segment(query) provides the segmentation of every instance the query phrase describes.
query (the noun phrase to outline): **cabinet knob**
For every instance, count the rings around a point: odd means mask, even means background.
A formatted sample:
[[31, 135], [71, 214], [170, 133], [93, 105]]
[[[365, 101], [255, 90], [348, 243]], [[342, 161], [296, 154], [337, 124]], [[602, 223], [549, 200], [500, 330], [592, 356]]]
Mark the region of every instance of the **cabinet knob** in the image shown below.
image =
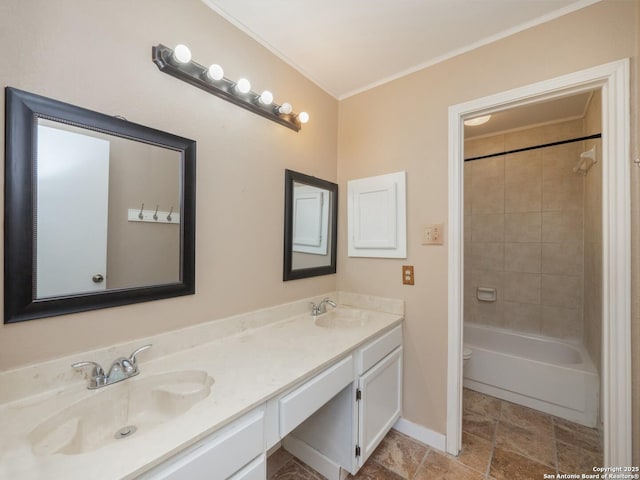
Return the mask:
[[102, 274], [96, 274], [92, 277], [92, 281], [95, 283], [100, 283], [104, 281], [104, 278]]

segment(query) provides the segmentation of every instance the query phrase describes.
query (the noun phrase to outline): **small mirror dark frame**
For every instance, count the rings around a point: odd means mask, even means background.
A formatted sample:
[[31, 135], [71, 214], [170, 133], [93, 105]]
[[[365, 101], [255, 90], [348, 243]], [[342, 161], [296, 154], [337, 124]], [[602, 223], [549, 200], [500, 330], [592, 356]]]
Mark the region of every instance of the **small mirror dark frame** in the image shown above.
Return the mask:
[[[301, 173], [286, 169], [285, 172], [285, 208], [284, 231], [284, 258], [283, 281], [305, 278], [336, 273], [337, 231], [337, 223], [338, 185], [334, 183]], [[293, 237], [293, 194], [295, 181], [296, 182], [326, 190], [331, 192], [330, 223], [331, 227], [330, 264], [325, 266], [296, 269], [292, 269]]]
[[[76, 106], [12, 88], [7, 86], [6, 95], [4, 274], [4, 323], [10, 323], [191, 294], [195, 294], [195, 208], [196, 142], [191, 140]], [[181, 249], [180, 281], [175, 283], [127, 288], [41, 299], [35, 298], [35, 204], [37, 128], [39, 118], [52, 120], [174, 150], [181, 154], [181, 193], [182, 197], [180, 237]]]

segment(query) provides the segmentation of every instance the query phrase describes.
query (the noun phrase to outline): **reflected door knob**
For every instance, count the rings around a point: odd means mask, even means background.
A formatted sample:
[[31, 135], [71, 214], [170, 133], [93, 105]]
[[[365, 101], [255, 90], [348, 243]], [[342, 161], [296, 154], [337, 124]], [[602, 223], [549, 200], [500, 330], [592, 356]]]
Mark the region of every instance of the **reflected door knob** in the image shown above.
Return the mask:
[[92, 281], [95, 283], [99, 283], [103, 282], [104, 278], [102, 274], [97, 274], [92, 277]]

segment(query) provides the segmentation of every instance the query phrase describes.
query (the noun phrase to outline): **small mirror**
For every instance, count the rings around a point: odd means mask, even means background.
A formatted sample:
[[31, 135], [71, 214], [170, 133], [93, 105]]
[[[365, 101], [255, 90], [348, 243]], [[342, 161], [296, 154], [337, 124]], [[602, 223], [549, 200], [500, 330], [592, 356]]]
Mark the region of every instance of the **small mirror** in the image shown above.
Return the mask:
[[285, 241], [283, 281], [336, 273], [337, 215], [337, 202], [338, 186], [334, 183], [290, 170], [285, 170]]
[[7, 87], [6, 93], [7, 102], [5, 204], [5, 323], [25, 320], [194, 293], [195, 142], [187, 139], [51, 99]]

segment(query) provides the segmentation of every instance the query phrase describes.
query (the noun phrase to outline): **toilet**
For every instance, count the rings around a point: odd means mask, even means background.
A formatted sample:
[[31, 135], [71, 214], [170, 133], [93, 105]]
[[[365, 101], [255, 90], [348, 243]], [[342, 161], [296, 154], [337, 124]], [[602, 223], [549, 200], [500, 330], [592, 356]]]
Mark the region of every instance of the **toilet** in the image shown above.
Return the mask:
[[470, 348], [465, 346], [463, 350], [463, 369], [466, 369], [470, 359], [472, 355], [472, 349]]

